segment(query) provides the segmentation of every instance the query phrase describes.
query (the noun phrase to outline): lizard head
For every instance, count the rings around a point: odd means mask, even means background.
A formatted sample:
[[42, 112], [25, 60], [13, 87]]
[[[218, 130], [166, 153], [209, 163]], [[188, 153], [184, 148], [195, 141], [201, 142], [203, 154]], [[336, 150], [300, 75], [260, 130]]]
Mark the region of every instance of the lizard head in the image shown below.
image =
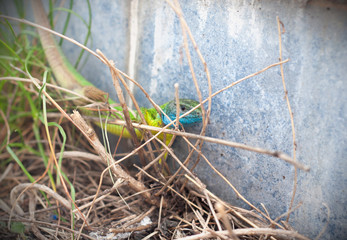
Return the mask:
[[[200, 106], [188, 115], [182, 118], [180, 118], [180, 123], [185, 127], [202, 121], [202, 111]], [[191, 109], [195, 107], [200, 103], [196, 101], [189, 99], [181, 99], [179, 100], [180, 108], [180, 116], [191, 110]], [[165, 112], [172, 121], [176, 119], [176, 101], [172, 100], [161, 107], [164, 112]], [[164, 125], [170, 124], [170, 120], [164, 115], [162, 115], [162, 121]], [[172, 128], [175, 125], [171, 125]]]

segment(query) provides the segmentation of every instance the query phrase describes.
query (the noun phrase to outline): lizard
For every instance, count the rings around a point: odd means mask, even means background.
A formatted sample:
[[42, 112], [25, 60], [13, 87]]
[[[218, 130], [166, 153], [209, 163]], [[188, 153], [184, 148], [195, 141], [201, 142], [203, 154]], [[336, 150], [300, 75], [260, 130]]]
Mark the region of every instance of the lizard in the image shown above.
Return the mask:
[[[65, 56], [60, 48], [55, 41], [52, 34], [41, 29], [38, 29], [40, 40], [48, 62], [59, 85], [63, 87], [89, 96], [93, 94], [97, 96], [95, 100], [100, 100], [105, 99], [101, 96], [106, 93], [96, 87], [79, 73], [71, 64]], [[176, 120], [176, 101], [174, 100], [159, 106], [169, 118], [162, 114], [158, 113], [155, 108], [146, 108], [142, 107], [141, 111], [148, 125], [156, 127], [162, 127], [170, 123], [170, 120]], [[51, 29], [44, 9], [40, 0], [32, 0], [33, 6], [35, 21], [42, 26]], [[201, 107], [199, 107], [186, 116], [179, 119], [180, 124], [184, 127], [198, 123], [202, 121], [202, 112]], [[131, 138], [131, 135], [125, 127], [108, 123], [106, 128], [107, 132], [127, 138]], [[191, 99], [179, 99], [180, 116], [191, 110], [200, 103]], [[137, 111], [129, 111], [131, 120], [134, 122], [141, 123], [141, 120]], [[141, 130], [135, 129], [136, 137], [141, 140], [143, 137]], [[165, 144], [169, 143], [173, 136], [174, 135], [168, 134], [165, 140]], [[123, 112], [121, 106], [117, 106], [112, 108], [119, 113]], [[111, 99], [107, 97], [107, 101], [109, 105], [116, 103]], [[165, 138], [162, 133], [159, 137], [162, 141]], [[121, 114], [115, 114], [121, 119], [122, 119]], [[96, 122], [96, 124], [100, 126], [100, 123]]]

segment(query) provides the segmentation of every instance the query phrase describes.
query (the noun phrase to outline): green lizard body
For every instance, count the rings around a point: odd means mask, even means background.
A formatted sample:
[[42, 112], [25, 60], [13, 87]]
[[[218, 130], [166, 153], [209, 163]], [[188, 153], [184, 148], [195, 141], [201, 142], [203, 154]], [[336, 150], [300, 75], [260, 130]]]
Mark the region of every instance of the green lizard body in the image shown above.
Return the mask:
[[[166, 116], [162, 116], [157, 112], [155, 108], [141, 108], [141, 111], [148, 125], [156, 127], [161, 127], [170, 123]], [[201, 122], [202, 118], [201, 108], [199, 108], [188, 115], [180, 119], [180, 123], [185, 127], [191, 125], [195, 123]], [[112, 124], [107, 124], [107, 131], [113, 134], [127, 138], [131, 138], [131, 136], [127, 129], [121, 126]], [[172, 121], [176, 119], [176, 101], [171, 101], [160, 106], [160, 107]], [[180, 99], [180, 115], [184, 114], [199, 104], [198, 102], [190, 99]], [[133, 110], [132, 117], [132, 121], [135, 122], [140, 123], [140, 118], [137, 112]], [[138, 138], [141, 139], [142, 137], [141, 131], [136, 129], [135, 131]], [[173, 135], [167, 134], [166, 139], [166, 143], [170, 142]], [[160, 133], [159, 137], [162, 141], [164, 139], [164, 135]], [[119, 106], [114, 108], [120, 111], [123, 110]], [[104, 129], [106, 125], [100, 126], [100, 123], [95, 123]], [[155, 134], [154, 130], [152, 133]]]
[[[70, 63], [66, 58], [50, 33], [44, 30], [38, 29], [42, 45], [47, 59], [58, 82], [61, 86], [85, 95], [86, 90], [93, 92], [94, 91], [98, 92], [98, 100], [101, 100], [100, 95], [106, 94], [104, 92], [98, 89], [91, 83], [84, 78]], [[153, 108], [141, 108], [141, 111], [148, 125], [157, 127], [161, 127], [168, 124], [170, 121], [166, 116], [162, 116]], [[50, 28], [45, 12], [42, 5], [39, 1], [33, 1], [34, 5], [33, 8], [36, 22], [42, 26]], [[202, 121], [202, 117], [201, 108], [198, 108], [187, 116], [180, 118], [180, 123], [185, 126], [200, 122]], [[111, 124], [107, 124], [107, 131], [116, 135], [121, 135], [126, 138], [131, 138], [131, 136], [127, 129], [122, 126]], [[172, 120], [176, 120], [176, 105], [175, 101], [171, 101], [160, 106], [161, 108], [168, 116]], [[186, 99], [180, 99], [180, 116], [199, 104], [197, 101]], [[141, 123], [139, 115], [136, 111], [129, 111], [131, 120], [134, 122]], [[119, 106], [111, 108], [114, 110], [120, 112], [115, 114], [117, 118], [123, 119], [122, 115], [123, 109]], [[141, 139], [142, 135], [141, 131], [136, 129], [135, 132], [138, 138]], [[172, 135], [167, 134], [166, 141], [167, 144], [171, 139]], [[112, 99], [107, 99], [109, 104], [111, 105], [115, 103]], [[164, 139], [163, 133], [158, 138]], [[96, 122], [96, 124], [100, 126], [100, 123]]]

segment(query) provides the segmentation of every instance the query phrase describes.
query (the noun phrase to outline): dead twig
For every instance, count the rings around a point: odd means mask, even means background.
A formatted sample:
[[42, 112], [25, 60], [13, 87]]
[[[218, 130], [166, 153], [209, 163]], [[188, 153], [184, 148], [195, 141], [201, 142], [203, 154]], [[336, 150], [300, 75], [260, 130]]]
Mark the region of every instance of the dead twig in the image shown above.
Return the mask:
[[[255, 152], [272, 156], [283, 160], [304, 171], [309, 171], [310, 167], [293, 160], [292, 158], [282, 152], [266, 150], [261, 148], [249, 146], [244, 144], [234, 142], [215, 138], [203, 136], [195, 134], [167, 129], [167, 126], [163, 128], [153, 127], [154, 126], [143, 125], [136, 123], [132, 123], [135, 128], [144, 129], [154, 131], [158, 131], [158, 133], [162, 133], [162, 132], [179, 136], [195, 139], [200, 139], [209, 142], [213, 143], [220, 144], [232, 147]], [[117, 125], [125, 125], [125, 121], [116, 119], [110, 122]]]
[[[286, 85], [284, 77], [284, 73], [283, 64], [280, 64], [280, 68], [283, 87], [286, 101], [290, 117], [291, 123], [292, 132], [293, 148], [293, 159], [296, 163], [296, 139], [294, 121], [293, 114], [290, 103], [288, 95], [288, 91], [286, 87]], [[282, 61], [282, 42], [281, 33], [282, 35], [281, 27], [282, 25], [283, 33], [285, 32], [283, 23], [280, 20], [278, 16], [277, 17], [278, 34], [279, 42], [279, 61]], [[296, 193], [297, 185], [298, 171], [296, 166], [294, 166], [294, 180], [292, 197], [290, 202], [289, 211], [290, 211], [293, 206]], [[288, 222], [289, 221], [290, 213], [287, 216], [286, 221]]]
[[[296, 232], [292, 231], [284, 230], [280, 229], [264, 228], [245, 228], [243, 229], [234, 229], [233, 231], [236, 236], [250, 235], [253, 236], [267, 234], [277, 237], [284, 237], [287, 239], [296, 238], [302, 240], [310, 240], [310, 239]], [[205, 232], [207, 233], [202, 233], [186, 237], [176, 239], [179, 240], [194, 240], [214, 237], [215, 235], [209, 232]], [[226, 236], [228, 236], [228, 232], [229, 231], [226, 230], [222, 231], [217, 231], [214, 233], [220, 234]]]
[[89, 142], [93, 147], [98, 154], [106, 164], [108, 163], [112, 163], [110, 167], [113, 173], [117, 177], [122, 179], [129, 184], [132, 189], [137, 192], [142, 192], [142, 195], [148, 203], [159, 206], [159, 201], [155, 198], [152, 197], [148, 190], [143, 183], [138, 181], [131, 176], [123, 170], [121, 166], [115, 163], [113, 157], [108, 153], [106, 151], [104, 147], [99, 140], [95, 132], [85, 121], [81, 116], [78, 111], [74, 111], [74, 113], [70, 115], [74, 122], [80, 129], [82, 133], [86, 135]]

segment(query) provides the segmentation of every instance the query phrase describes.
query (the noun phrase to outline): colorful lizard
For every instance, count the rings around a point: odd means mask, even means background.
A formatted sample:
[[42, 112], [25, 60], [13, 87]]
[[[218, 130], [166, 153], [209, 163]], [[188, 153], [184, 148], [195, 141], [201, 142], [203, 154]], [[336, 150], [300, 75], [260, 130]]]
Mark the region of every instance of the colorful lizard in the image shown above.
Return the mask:
[[[63, 87], [73, 90], [82, 94], [86, 92], [85, 90], [105, 93], [98, 89], [91, 83], [84, 78], [70, 63], [66, 58], [50, 33], [46, 31], [38, 29], [42, 45], [47, 59], [50, 65], [58, 83]], [[161, 114], [159, 114], [155, 108], [140, 108], [148, 125], [157, 127], [161, 127], [170, 123], [169, 119]], [[42, 3], [38, 0], [33, 1], [33, 8], [36, 22], [42, 26], [50, 28]], [[185, 126], [200, 122], [202, 121], [202, 115], [201, 108], [199, 107], [187, 116], [180, 118], [179, 123]], [[172, 121], [176, 119], [176, 101], [173, 100], [160, 106], [160, 107]], [[109, 124], [107, 126], [107, 131], [116, 135], [121, 135], [126, 138], [132, 138], [129, 132], [121, 126], [117, 125]], [[198, 105], [198, 102], [190, 99], [180, 99], [180, 115], [182, 115]], [[141, 122], [138, 113], [135, 111], [130, 111], [131, 120], [135, 122]], [[140, 140], [142, 136], [141, 131], [135, 130], [137, 136]], [[112, 108], [121, 113], [123, 109], [119, 106]], [[166, 145], [171, 140], [172, 135], [169, 135], [166, 139]], [[109, 104], [114, 104], [114, 100], [108, 99]], [[120, 118], [122, 119], [121, 114], [115, 114]], [[163, 135], [158, 136], [163, 140]]]

